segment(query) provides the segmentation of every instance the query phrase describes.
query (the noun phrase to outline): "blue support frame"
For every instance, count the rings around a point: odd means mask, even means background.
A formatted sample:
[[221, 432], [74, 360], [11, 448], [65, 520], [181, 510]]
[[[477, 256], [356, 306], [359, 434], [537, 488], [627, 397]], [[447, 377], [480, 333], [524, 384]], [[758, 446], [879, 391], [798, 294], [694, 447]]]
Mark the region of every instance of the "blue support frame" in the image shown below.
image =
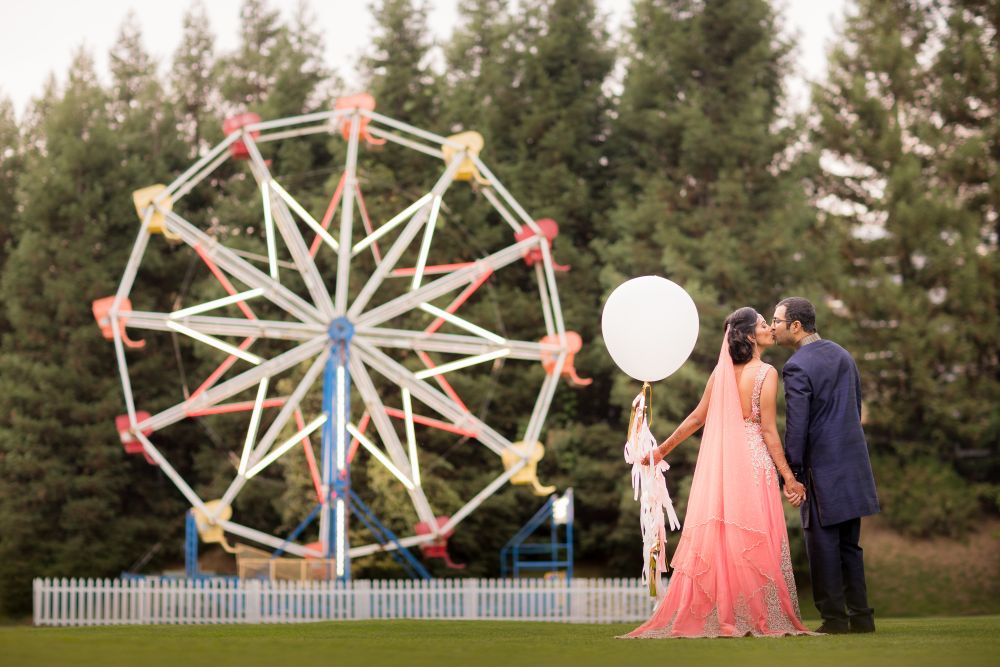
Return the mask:
[[185, 525], [185, 573], [187, 578], [192, 579], [201, 578], [199, 567], [198, 558], [199, 536], [197, 528], [197, 524], [193, 509], [186, 512]]
[[[351, 578], [348, 532], [350, 513], [350, 480], [349, 465], [346, 460], [346, 449], [350, 439], [346, 429], [350, 416], [350, 402], [351, 380], [349, 368], [349, 347], [355, 329], [346, 317], [338, 317], [332, 321], [328, 329], [332, 349], [324, 370], [323, 409], [327, 418], [322, 428], [321, 471], [323, 492], [321, 528], [326, 532], [320, 536], [326, 544], [325, 558], [335, 557], [338, 550], [342, 553], [343, 573], [337, 577], [345, 581]], [[338, 534], [336, 518], [338, 506], [342, 507], [343, 515], [342, 534]], [[337, 375], [342, 367], [344, 381], [343, 396], [338, 396]], [[337, 406], [342, 401], [344, 406], [343, 419], [338, 419]], [[337, 457], [345, 458], [342, 466], [338, 465]], [[338, 436], [341, 446], [339, 451], [337, 446]]]
[[[574, 520], [573, 489], [566, 490], [563, 497], [568, 499], [567, 515], [565, 524], [556, 523], [554, 512], [555, 503], [558, 498], [554, 495], [549, 497], [546, 502], [518, 531], [505, 545], [500, 551], [501, 576], [506, 577], [511, 569], [513, 578], [520, 577], [522, 570], [542, 569], [553, 570], [564, 569], [568, 580], [573, 577], [573, 524]], [[550, 524], [549, 541], [541, 543], [537, 542], [531, 543], [527, 541], [547, 520]], [[530, 559], [523, 556], [540, 554], [548, 556], [546, 560]], [[565, 525], [565, 540], [559, 541], [559, 525]]]
[[301, 535], [301, 534], [312, 522], [319, 514], [322, 508], [322, 503], [316, 505], [307, 517], [292, 531], [279, 548], [274, 551], [271, 557], [273, 559], [282, 556], [287, 546]]
[[420, 561], [416, 559], [406, 547], [402, 546], [394, 532], [379, 521], [371, 510], [352, 489], [350, 496], [354, 511], [357, 516], [380, 544], [384, 545], [391, 542], [396, 546], [396, 550], [387, 552], [400, 565], [411, 579], [421, 578], [427, 580], [432, 578], [430, 574]]

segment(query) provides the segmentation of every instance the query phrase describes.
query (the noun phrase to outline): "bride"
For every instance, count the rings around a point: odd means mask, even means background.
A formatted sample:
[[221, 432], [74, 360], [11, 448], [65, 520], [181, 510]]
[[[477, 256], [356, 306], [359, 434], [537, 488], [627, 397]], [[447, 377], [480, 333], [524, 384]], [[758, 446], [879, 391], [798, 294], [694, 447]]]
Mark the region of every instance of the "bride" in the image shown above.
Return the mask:
[[671, 564], [674, 570], [665, 595], [648, 620], [626, 636], [633, 638], [774, 636], [810, 634], [801, 622], [777, 475], [783, 477], [785, 497], [797, 507], [805, 500], [806, 488], [796, 481], [784, 456], [776, 425], [777, 371], [760, 359], [760, 349], [774, 344], [774, 337], [764, 318], [752, 308], [746, 307], [734, 311], [725, 321], [725, 334], [717, 365], [696, 408], [652, 454], [656, 463], [701, 427], [705, 426], [690, 493], [682, 536]]

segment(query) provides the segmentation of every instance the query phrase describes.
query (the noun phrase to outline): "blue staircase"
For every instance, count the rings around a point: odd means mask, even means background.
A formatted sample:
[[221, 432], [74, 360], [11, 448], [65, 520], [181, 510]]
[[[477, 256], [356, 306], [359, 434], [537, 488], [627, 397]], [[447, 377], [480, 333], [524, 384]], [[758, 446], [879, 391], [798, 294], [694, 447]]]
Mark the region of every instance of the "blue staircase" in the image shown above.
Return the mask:
[[[520, 577], [523, 570], [564, 571], [567, 579], [571, 579], [573, 572], [573, 531], [574, 511], [573, 490], [569, 487], [561, 497], [553, 494], [528, 522], [507, 542], [500, 552], [501, 576]], [[547, 521], [549, 525], [549, 541], [529, 541]]]

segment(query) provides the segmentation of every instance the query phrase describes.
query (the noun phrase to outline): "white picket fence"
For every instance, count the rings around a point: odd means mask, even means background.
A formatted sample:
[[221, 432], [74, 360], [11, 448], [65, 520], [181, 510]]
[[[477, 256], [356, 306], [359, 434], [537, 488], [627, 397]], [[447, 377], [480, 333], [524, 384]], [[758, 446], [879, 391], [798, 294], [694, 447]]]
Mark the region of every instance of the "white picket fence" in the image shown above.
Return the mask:
[[309, 582], [220, 579], [189, 580], [55, 579], [34, 579], [34, 625], [73, 626], [139, 624], [291, 623], [328, 620], [409, 619], [482, 619], [586, 623], [639, 622], [649, 617], [654, 603], [639, 579], [574, 579], [569, 582], [534, 579], [470, 579], [322, 581]]

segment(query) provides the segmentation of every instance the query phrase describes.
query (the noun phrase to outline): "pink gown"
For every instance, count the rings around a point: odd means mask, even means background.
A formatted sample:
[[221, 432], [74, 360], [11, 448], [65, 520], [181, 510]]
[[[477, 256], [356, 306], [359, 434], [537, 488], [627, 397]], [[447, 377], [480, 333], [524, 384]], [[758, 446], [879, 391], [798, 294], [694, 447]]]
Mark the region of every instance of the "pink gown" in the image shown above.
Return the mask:
[[801, 621], [777, 474], [763, 439], [760, 421], [760, 392], [769, 365], [762, 364], [754, 383], [751, 418], [744, 420], [732, 361], [725, 342], [718, 363], [703, 437], [694, 474], [681, 539], [671, 563], [673, 570], [666, 593], [648, 620], [626, 636], [630, 638], [650, 638], [772, 636], [810, 634]]

